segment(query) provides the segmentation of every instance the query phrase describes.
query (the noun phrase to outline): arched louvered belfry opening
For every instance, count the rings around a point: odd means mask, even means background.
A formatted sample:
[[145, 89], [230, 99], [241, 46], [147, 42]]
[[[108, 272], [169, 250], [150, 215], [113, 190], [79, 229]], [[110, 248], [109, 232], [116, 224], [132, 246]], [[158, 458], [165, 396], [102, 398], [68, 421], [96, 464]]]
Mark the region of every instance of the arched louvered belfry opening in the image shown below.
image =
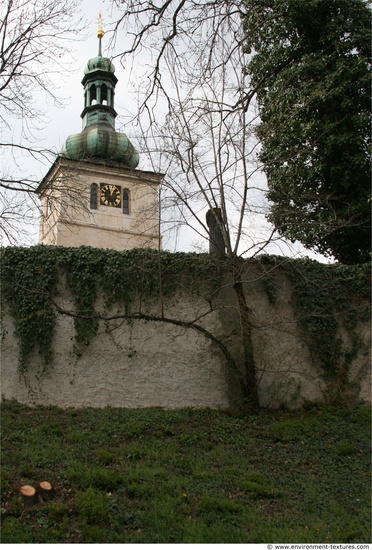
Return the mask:
[[97, 104], [97, 89], [95, 84], [93, 84], [89, 89], [89, 103], [90, 105], [94, 105]]

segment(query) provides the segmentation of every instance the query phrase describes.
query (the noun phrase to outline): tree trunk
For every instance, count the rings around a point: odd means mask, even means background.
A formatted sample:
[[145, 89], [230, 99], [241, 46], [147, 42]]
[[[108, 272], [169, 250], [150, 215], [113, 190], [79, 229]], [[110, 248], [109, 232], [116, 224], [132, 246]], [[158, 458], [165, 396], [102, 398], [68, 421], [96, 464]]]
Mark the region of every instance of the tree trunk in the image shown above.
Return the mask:
[[237, 263], [233, 265], [233, 284], [237, 299], [242, 334], [244, 355], [244, 360], [246, 383], [249, 396], [248, 399], [253, 408], [258, 409], [259, 407], [259, 403], [257, 387], [256, 368], [253, 354], [252, 333], [251, 311], [247, 304], [246, 298], [243, 287], [242, 276], [242, 264]]

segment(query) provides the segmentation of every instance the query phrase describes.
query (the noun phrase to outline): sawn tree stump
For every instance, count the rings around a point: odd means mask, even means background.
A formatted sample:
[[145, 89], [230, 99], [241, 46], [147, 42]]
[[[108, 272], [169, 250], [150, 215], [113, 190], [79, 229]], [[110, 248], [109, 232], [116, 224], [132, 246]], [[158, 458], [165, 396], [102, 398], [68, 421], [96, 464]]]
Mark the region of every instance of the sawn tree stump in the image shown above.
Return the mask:
[[43, 481], [41, 482], [40, 482], [38, 487], [38, 491], [41, 497], [46, 500], [50, 500], [54, 495], [55, 491], [51, 484], [47, 481]]
[[21, 487], [20, 488], [20, 493], [22, 497], [23, 501], [25, 505], [32, 505], [36, 503], [37, 497], [37, 493], [35, 488], [29, 485], [25, 485]]

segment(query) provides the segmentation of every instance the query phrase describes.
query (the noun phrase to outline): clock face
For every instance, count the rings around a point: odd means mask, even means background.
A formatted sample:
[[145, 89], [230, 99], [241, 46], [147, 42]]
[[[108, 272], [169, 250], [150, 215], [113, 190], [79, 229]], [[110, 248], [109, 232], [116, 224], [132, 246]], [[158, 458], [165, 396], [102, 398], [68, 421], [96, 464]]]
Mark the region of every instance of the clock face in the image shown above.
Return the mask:
[[121, 207], [121, 187], [116, 185], [108, 184], [101, 184], [100, 191], [100, 204], [106, 206]]

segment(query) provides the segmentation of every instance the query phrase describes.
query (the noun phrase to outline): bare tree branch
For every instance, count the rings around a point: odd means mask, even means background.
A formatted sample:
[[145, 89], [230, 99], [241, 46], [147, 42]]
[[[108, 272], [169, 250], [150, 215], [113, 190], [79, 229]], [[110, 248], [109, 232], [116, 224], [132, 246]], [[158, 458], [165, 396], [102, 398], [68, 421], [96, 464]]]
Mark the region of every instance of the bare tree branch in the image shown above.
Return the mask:
[[34, 195], [41, 180], [32, 173], [29, 166], [32, 159], [34, 166], [43, 162], [50, 166], [56, 156], [56, 152], [35, 145], [46, 122], [45, 102], [40, 102], [40, 92], [52, 99], [57, 106], [63, 105], [63, 99], [55, 94], [54, 76], [66, 73], [70, 63], [62, 58], [71, 53], [74, 36], [78, 36], [84, 26], [83, 21], [75, 18], [79, 5], [78, 0], [5, 0], [0, 6], [0, 153], [2, 160], [2, 168], [0, 172], [0, 228], [3, 233], [5, 243], [18, 243], [29, 232], [21, 225], [37, 223], [39, 205]]

